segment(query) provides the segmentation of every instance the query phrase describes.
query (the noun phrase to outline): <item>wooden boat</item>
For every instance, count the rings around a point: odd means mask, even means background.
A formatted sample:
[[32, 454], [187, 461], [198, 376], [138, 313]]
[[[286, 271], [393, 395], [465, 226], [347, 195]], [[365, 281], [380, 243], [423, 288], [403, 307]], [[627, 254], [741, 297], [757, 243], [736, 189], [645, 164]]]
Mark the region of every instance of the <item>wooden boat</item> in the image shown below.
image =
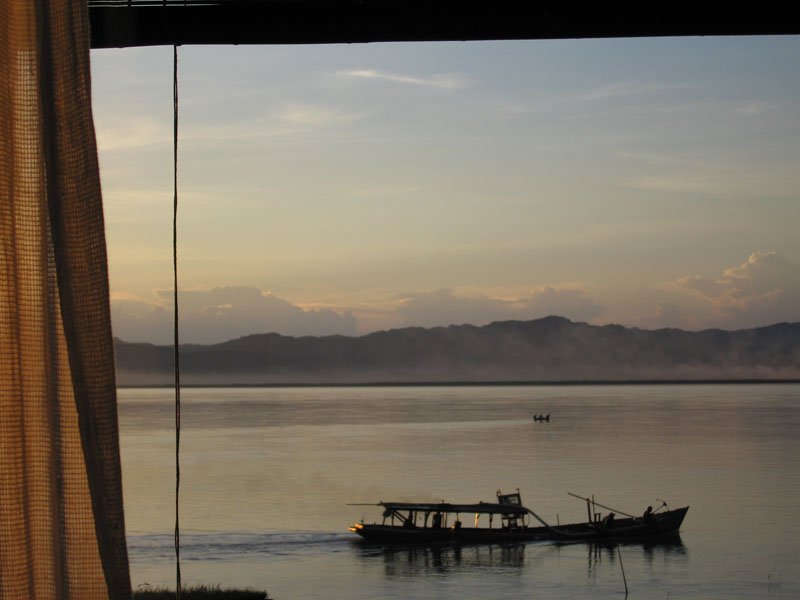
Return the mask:
[[[369, 505], [383, 507], [382, 522], [369, 524], [362, 521], [349, 527], [349, 531], [357, 534], [367, 541], [387, 544], [398, 543], [502, 543], [543, 540], [554, 541], [597, 541], [642, 540], [677, 533], [689, 508], [687, 507], [670, 510], [664, 502], [657, 510], [639, 518], [616, 510], [602, 518], [596, 507], [609, 508], [590, 499], [572, 495], [587, 501], [588, 522], [551, 525], [521, 503], [520, 493], [503, 494], [498, 491], [496, 503], [481, 502], [473, 504], [381, 502]], [[474, 526], [466, 527], [460, 519], [461, 515], [474, 515]], [[531, 517], [539, 523], [531, 527]], [[617, 512], [625, 517], [616, 518]]]

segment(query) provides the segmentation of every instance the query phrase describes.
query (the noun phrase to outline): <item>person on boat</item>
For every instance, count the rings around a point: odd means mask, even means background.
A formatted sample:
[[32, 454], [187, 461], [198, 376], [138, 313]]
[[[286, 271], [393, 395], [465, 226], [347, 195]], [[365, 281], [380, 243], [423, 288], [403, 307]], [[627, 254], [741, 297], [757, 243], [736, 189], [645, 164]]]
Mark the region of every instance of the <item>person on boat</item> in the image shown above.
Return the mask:
[[441, 527], [442, 521], [442, 517], [441, 513], [436, 513], [433, 515], [432, 522], [432, 528], [435, 529], [440, 529]]
[[606, 517], [604, 517], [602, 522], [604, 529], [609, 530], [613, 529], [615, 514], [614, 512], [610, 512]]
[[645, 522], [649, 522], [653, 520], [653, 510], [652, 506], [648, 506], [644, 513], [641, 519]]

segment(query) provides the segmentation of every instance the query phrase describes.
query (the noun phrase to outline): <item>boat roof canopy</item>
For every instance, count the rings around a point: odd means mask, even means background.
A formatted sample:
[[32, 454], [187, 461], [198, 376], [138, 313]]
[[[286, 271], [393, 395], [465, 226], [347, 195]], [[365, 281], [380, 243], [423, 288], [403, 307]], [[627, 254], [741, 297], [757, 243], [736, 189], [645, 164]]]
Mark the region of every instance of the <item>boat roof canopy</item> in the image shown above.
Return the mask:
[[524, 515], [528, 513], [528, 509], [520, 505], [489, 503], [481, 502], [473, 504], [429, 503], [380, 502], [378, 505], [390, 510], [399, 511], [430, 512], [449, 513], [468, 513], [516, 515]]

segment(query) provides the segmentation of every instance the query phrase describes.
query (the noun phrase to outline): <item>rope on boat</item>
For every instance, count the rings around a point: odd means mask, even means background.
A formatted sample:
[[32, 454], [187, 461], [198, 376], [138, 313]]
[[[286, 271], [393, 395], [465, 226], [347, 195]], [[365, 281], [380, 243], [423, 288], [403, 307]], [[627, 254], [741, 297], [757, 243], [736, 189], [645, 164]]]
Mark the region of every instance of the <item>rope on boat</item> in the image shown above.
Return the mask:
[[551, 531], [561, 536], [568, 537], [573, 537], [582, 539], [586, 537], [585, 535], [578, 533], [572, 533], [550, 525], [539, 516], [535, 512], [528, 508], [524, 509], [545, 527]]
[[629, 517], [633, 519], [638, 519], [642, 518], [627, 513], [618, 509], [613, 508], [599, 503], [591, 499], [580, 496], [571, 492], [566, 492], [570, 495], [574, 497], [585, 501], [590, 502], [595, 505], [608, 510], [617, 514], [620, 514]]

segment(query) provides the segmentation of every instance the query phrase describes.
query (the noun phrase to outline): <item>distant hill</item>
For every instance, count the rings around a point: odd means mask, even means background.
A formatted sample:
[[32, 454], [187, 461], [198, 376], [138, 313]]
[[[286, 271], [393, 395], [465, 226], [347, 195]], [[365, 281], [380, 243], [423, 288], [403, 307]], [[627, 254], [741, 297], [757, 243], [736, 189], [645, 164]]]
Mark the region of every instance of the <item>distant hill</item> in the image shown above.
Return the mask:
[[[558, 317], [549, 317], [531, 321], [504, 321], [482, 326], [465, 325], [430, 328], [411, 327], [377, 332], [362, 336], [289, 337], [273, 333], [252, 335], [216, 345], [181, 345], [181, 382], [188, 384], [326, 383], [530, 381], [566, 381], [740, 379], [800, 378], [800, 323], [783, 323], [765, 327], [735, 331], [709, 330], [694, 332], [672, 329], [644, 330], [616, 325], [595, 326]], [[173, 347], [115, 340], [118, 381], [119, 385], [168, 384], [173, 380]]]

